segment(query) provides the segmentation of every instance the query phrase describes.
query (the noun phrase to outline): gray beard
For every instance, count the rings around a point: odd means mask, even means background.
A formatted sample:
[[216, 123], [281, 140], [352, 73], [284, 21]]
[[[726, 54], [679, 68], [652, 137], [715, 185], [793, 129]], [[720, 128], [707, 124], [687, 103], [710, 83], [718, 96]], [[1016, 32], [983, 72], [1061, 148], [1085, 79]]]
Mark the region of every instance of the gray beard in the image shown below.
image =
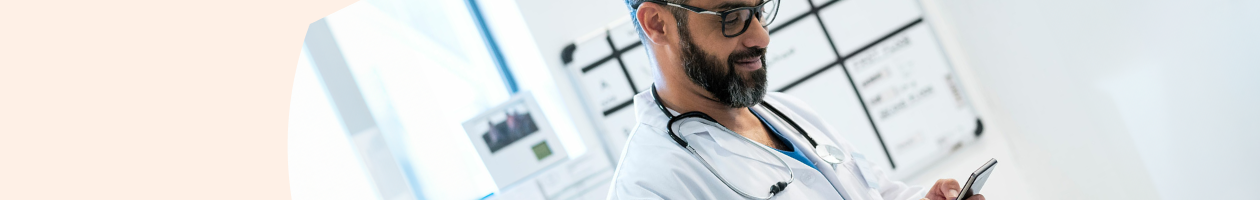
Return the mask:
[[[738, 108], [749, 107], [760, 103], [766, 93], [766, 69], [764, 53], [765, 48], [750, 48], [732, 53], [728, 58], [727, 62], [723, 63], [715, 56], [699, 49], [692, 41], [688, 30], [684, 27], [679, 28], [682, 43], [680, 46], [682, 50], [682, 63], [684, 70], [692, 82], [700, 86], [713, 95], [715, 101], [732, 108]], [[761, 69], [748, 73], [747, 79], [736, 71], [734, 61], [754, 56], [762, 56], [760, 60], [762, 65]], [[726, 72], [720, 71], [725, 63]]]

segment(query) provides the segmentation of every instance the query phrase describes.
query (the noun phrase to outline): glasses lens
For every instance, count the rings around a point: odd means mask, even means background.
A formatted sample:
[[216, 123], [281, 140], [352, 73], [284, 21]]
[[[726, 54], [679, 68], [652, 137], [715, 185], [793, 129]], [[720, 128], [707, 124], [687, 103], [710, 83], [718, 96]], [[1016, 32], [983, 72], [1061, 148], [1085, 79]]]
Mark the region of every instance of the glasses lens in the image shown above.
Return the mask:
[[744, 30], [748, 20], [752, 17], [752, 9], [743, 9], [727, 14], [726, 16], [722, 21], [724, 29], [723, 31], [725, 35], [735, 35]]
[[764, 2], [761, 7], [750, 9], [741, 9], [727, 14], [723, 20], [724, 34], [728, 37], [734, 37], [743, 33], [751, 23], [751, 18], [757, 18], [758, 23], [763, 27], [769, 27], [769, 25], [774, 19], [777, 14], [780, 0], [769, 0]]
[[777, 14], [778, 9], [780, 0], [771, 0], [765, 4], [762, 8], [761, 6], [760, 12], [759, 21], [763, 27], [768, 27], [774, 19]]

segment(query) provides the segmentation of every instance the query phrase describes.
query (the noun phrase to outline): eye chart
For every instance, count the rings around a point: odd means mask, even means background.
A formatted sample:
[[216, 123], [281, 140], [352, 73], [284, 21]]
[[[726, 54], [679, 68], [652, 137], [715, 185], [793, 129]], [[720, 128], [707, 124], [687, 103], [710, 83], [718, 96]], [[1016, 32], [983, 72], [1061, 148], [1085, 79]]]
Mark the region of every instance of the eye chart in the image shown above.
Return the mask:
[[[768, 89], [793, 95], [806, 103], [847, 141], [852, 144], [871, 161], [887, 169], [892, 169], [894, 178], [904, 177], [919, 171], [960, 146], [972, 141], [982, 133], [983, 126], [962, 89], [945, 53], [915, 0], [781, 0], [779, 11], [769, 28], [771, 40], [766, 53]], [[613, 155], [621, 155], [621, 150], [636, 122], [632, 99], [634, 95], [650, 88], [655, 71], [631, 21], [628, 17], [573, 42], [559, 55], [579, 93]]]

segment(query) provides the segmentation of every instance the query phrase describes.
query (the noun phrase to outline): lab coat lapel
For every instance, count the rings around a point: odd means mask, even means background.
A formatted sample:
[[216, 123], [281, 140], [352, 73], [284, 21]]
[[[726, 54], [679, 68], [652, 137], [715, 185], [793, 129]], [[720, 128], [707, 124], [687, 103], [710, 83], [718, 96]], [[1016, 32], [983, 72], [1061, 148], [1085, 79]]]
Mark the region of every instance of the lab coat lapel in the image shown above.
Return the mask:
[[758, 162], [765, 165], [781, 166], [780, 161], [767, 155], [779, 154], [768, 147], [752, 141], [748, 141], [742, 136], [723, 128], [715, 127], [708, 127], [705, 131], [681, 134], [695, 147], [697, 151], [701, 151], [708, 155], [717, 156], [728, 159], [735, 158]]
[[[749, 158], [742, 155], [736, 155], [728, 150], [749, 149], [756, 151], [762, 151], [752, 148], [726, 148], [719, 145], [717, 141], [727, 140], [727, 142], [741, 142], [739, 138], [713, 139], [713, 135], [725, 133], [698, 132], [689, 136], [692, 144], [705, 155], [718, 155], [722, 158], [708, 160], [713, 166], [721, 166], [719, 171], [727, 181], [746, 191], [755, 194], [768, 194], [769, 185], [776, 182], [788, 180], [787, 171], [783, 166], [790, 168], [795, 180], [781, 193], [776, 195], [776, 199], [840, 199], [840, 194], [834, 192], [829, 180], [817, 170], [784, 154], [776, 152], [762, 145], [756, 148], [767, 148], [774, 157], [762, 159]], [[760, 152], [740, 151], [746, 153], [758, 153], [753, 155], [765, 154], [767, 152]], [[764, 169], [768, 167], [774, 170], [752, 170], [748, 168]]]
[[[828, 134], [824, 133], [816, 127], [803, 120], [791, 110], [787, 110], [780, 102], [771, 98], [766, 98], [763, 100], [777, 108], [784, 116], [777, 115], [760, 105], [753, 110], [764, 116], [768, 116], [768, 121], [773, 126], [783, 133], [784, 138], [795, 144], [800, 144], [805, 151], [801, 152], [818, 168], [818, 170], [831, 184], [833, 189], [841, 195], [845, 200], [860, 200], [866, 198], [858, 198], [865, 195], [851, 194], [845, 187], [845, 182], [840, 181], [841, 177], [837, 172], [846, 170], [837, 170], [838, 167], [842, 168], [843, 166], [833, 166], [829, 163], [823, 161], [816, 153], [808, 141], [799, 132], [782, 118], [786, 117], [790, 118], [805, 131], [809, 133], [819, 145], [838, 145], [833, 143]], [[850, 160], [847, 154], [845, 160]]]

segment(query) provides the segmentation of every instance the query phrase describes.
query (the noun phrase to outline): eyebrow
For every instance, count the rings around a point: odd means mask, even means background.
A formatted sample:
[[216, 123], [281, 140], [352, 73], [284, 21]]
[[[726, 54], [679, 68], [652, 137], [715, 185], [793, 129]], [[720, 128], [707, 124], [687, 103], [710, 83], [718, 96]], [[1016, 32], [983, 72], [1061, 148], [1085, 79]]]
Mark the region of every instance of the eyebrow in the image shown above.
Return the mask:
[[747, 2], [741, 1], [727, 1], [729, 2], [724, 2], [715, 7], [715, 10], [722, 11], [743, 7], [750, 7], [754, 5], [752, 4], [748, 4]]

